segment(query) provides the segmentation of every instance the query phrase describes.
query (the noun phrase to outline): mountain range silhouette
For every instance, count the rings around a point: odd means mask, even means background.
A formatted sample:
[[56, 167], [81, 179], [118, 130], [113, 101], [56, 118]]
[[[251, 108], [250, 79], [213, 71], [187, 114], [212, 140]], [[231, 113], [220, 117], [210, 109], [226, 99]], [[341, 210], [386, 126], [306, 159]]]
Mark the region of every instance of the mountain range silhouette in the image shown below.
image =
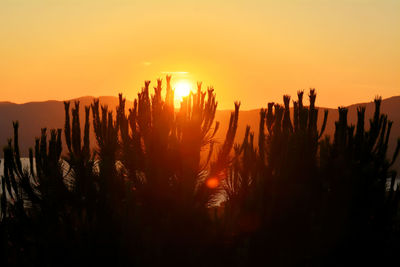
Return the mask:
[[[65, 118], [63, 101], [50, 100], [41, 102], [30, 102], [22, 104], [18, 104], [10, 102], [0, 102], [0, 144], [2, 148], [13, 135], [12, 121], [18, 120], [20, 125], [19, 135], [21, 152], [23, 156], [27, 156], [29, 148], [34, 146], [34, 141], [35, 137], [40, 135], [41, 128], [53, 129], [54, 128], [63, 128]], [[400, 96], [396, 96], [382, 99], [381, 112], [388, 115], [388, 119], [394, 121], [390, 137], [388, 153], [391, 156], [394, 152], [396, 141], [400, 136]], [[246, 125], [250, 126], [255, 135], [255, 140], [257, 140], [258, 127], [259, 121], [259, 109], [254, 109], [250, 110], [241, 110], [239, 117], [238, 128], [236, 138], [236, 142], [241, 142], [244, 136]], [[372, 117], [374, 110], [374, 105], [372, 99], [371, 102], [361, 103], [355, 104], [348, 106], [348, 122], [355, 125], [357, 118], [357, 106], [366, 106], [366, 120], [365, 124], [368, 129], [369, 124], [368, 119]], [[328, 109], [329, 113], [325, 134], [332, 137], [335, 127], [334, 123], [338, 118], [338, 113], [337, 109], [319, 107], [318, 126], [320, 128], [323, 118], [323, 110]], [[223, 140], [225, 136], [229, 121], [231, 110], [217, 110], [215, 119], [220, 122], [220, 127], [216, 135], [216, 140]], [[84, 123], [84, 106], [91, 104], [95, 98], [91, 96], [86, 96], [74, 99], [68, 101], [80, 101], [81, 110], [80, 111], [81, 122]], [[118, 101], [118, 97], [108, 96], [99, 97], [101, 105], [108, 105], [109, 109], [115, 111]], [[91, 145], [93, 149], [95, 145], [93, 130], [91, 127]], [[400, 161], [395, 162], [395, 169], [400, 172]], [[132, 107], [133, 103], [127, 100], [126, 107], [127, 109]], [[64, 145], [66, 140], [63, 140]], [[1, 154], [0, 158], [4, 157]]]

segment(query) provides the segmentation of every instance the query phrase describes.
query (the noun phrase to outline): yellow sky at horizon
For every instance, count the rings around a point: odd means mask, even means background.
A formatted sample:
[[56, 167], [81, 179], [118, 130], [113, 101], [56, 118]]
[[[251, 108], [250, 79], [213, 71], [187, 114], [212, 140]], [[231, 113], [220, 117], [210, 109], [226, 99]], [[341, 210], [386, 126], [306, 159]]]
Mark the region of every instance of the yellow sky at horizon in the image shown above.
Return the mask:
[[24, 102], [52, 99], [62, 100], [88, 95], [98, 96], [124, 94], [130, 99], [134, 98], [145, 80], [152, 80], [152, 84], [166, 73], [173, 72], [175, 81], [182, 78], [195, 82], [200, 79], [206, 87], [212, 84], [216, 91], [220, 109], [232, 108], [234, 100], [241, 100], [243, 109], [260, 108], [270, 101], [280, 101], [285, 93], [295, 96], [297, 90], [315, 87], [318, 94], [317, 105], [333, 107], [372, 100], [378, 94], [387, 97], [400, 94], [400, 0], [297, 0], [275, 1], [270, 0], [234, 1], [137, 1], [117, 0], [57, 1], [1, 0], [0, 7], [0, 101]]

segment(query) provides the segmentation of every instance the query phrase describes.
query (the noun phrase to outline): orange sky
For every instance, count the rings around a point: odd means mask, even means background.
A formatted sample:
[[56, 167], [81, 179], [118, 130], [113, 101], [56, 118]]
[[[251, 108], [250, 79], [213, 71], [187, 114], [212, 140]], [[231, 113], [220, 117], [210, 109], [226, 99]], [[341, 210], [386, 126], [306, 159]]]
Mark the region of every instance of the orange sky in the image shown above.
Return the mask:
[[243, 109], [259, 108], [269, 101], [280, 101], [283, 93], [294, 95], [298, 89], [317, 88], [319, 105], [333, 107], [371, 100], [377, 94], [387, 97], [400, 94], [400, 0], [310, 0], [184, 1], [132, 1], [72, 0], [64, 1], [0, 0], [0, 101], [25, 102], [52, 99], [67, 99], [87, 95], [115, 95], [122, 91], [129, 99], [133, 99], [145, 80], [164, 76], [166, 72], [187, 72], [174, 74], [175, 80], [184, 79], [192, 81], [202, 80], [205, 85], [214, 85], [220, 109], [233, 108], [233, 101], [241, 100]]

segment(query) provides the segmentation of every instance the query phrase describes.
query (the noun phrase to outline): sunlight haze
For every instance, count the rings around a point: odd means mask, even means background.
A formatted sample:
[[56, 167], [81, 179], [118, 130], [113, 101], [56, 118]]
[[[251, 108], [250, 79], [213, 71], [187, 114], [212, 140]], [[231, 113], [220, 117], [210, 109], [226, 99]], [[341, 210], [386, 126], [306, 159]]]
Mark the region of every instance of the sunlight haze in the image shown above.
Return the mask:
[[226, 1], [61, 1], [1, 0], [0, 5], [0, 93], [0, 101], [22, 102], [70, 99], [86, 95], [101, 96], [116, 96], [120, 91], [130, 99], [134, 99], [146, 80], [152, 80], [151, 87], [155, 86], [157, 77], [165, 79], [166, 73], [171, 73], [176, 80], [183, 79], [195, 85], [197, 81], [202, 81], [204, 88], [211, 85], [215, 88], [220, 109], [232, 109], [234, 100], [241, 100], [243, 110], [264, 107], [268, 101], [282, 101], [281, 96], [285, 93], [294, 96], [297, 90], [316, 87], [318, 95], [318, 105], [331, 107], [369, 101], [377, 94], [387, 97], [400, 94], [400, 0], [360, 0]]

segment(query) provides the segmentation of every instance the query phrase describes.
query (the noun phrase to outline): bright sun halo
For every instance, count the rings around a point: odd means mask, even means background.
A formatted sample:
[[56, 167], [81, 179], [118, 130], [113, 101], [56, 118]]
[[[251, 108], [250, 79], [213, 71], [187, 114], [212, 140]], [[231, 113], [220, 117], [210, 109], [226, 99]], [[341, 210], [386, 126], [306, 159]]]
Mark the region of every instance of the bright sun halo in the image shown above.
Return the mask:
[[181, 101], [183, 97], [184, 97], [188, 96], [191, 90], [191, 86], [189, 82], [185, 81], [178, 81], [175, 85], [175, 99], [179, 101]]

